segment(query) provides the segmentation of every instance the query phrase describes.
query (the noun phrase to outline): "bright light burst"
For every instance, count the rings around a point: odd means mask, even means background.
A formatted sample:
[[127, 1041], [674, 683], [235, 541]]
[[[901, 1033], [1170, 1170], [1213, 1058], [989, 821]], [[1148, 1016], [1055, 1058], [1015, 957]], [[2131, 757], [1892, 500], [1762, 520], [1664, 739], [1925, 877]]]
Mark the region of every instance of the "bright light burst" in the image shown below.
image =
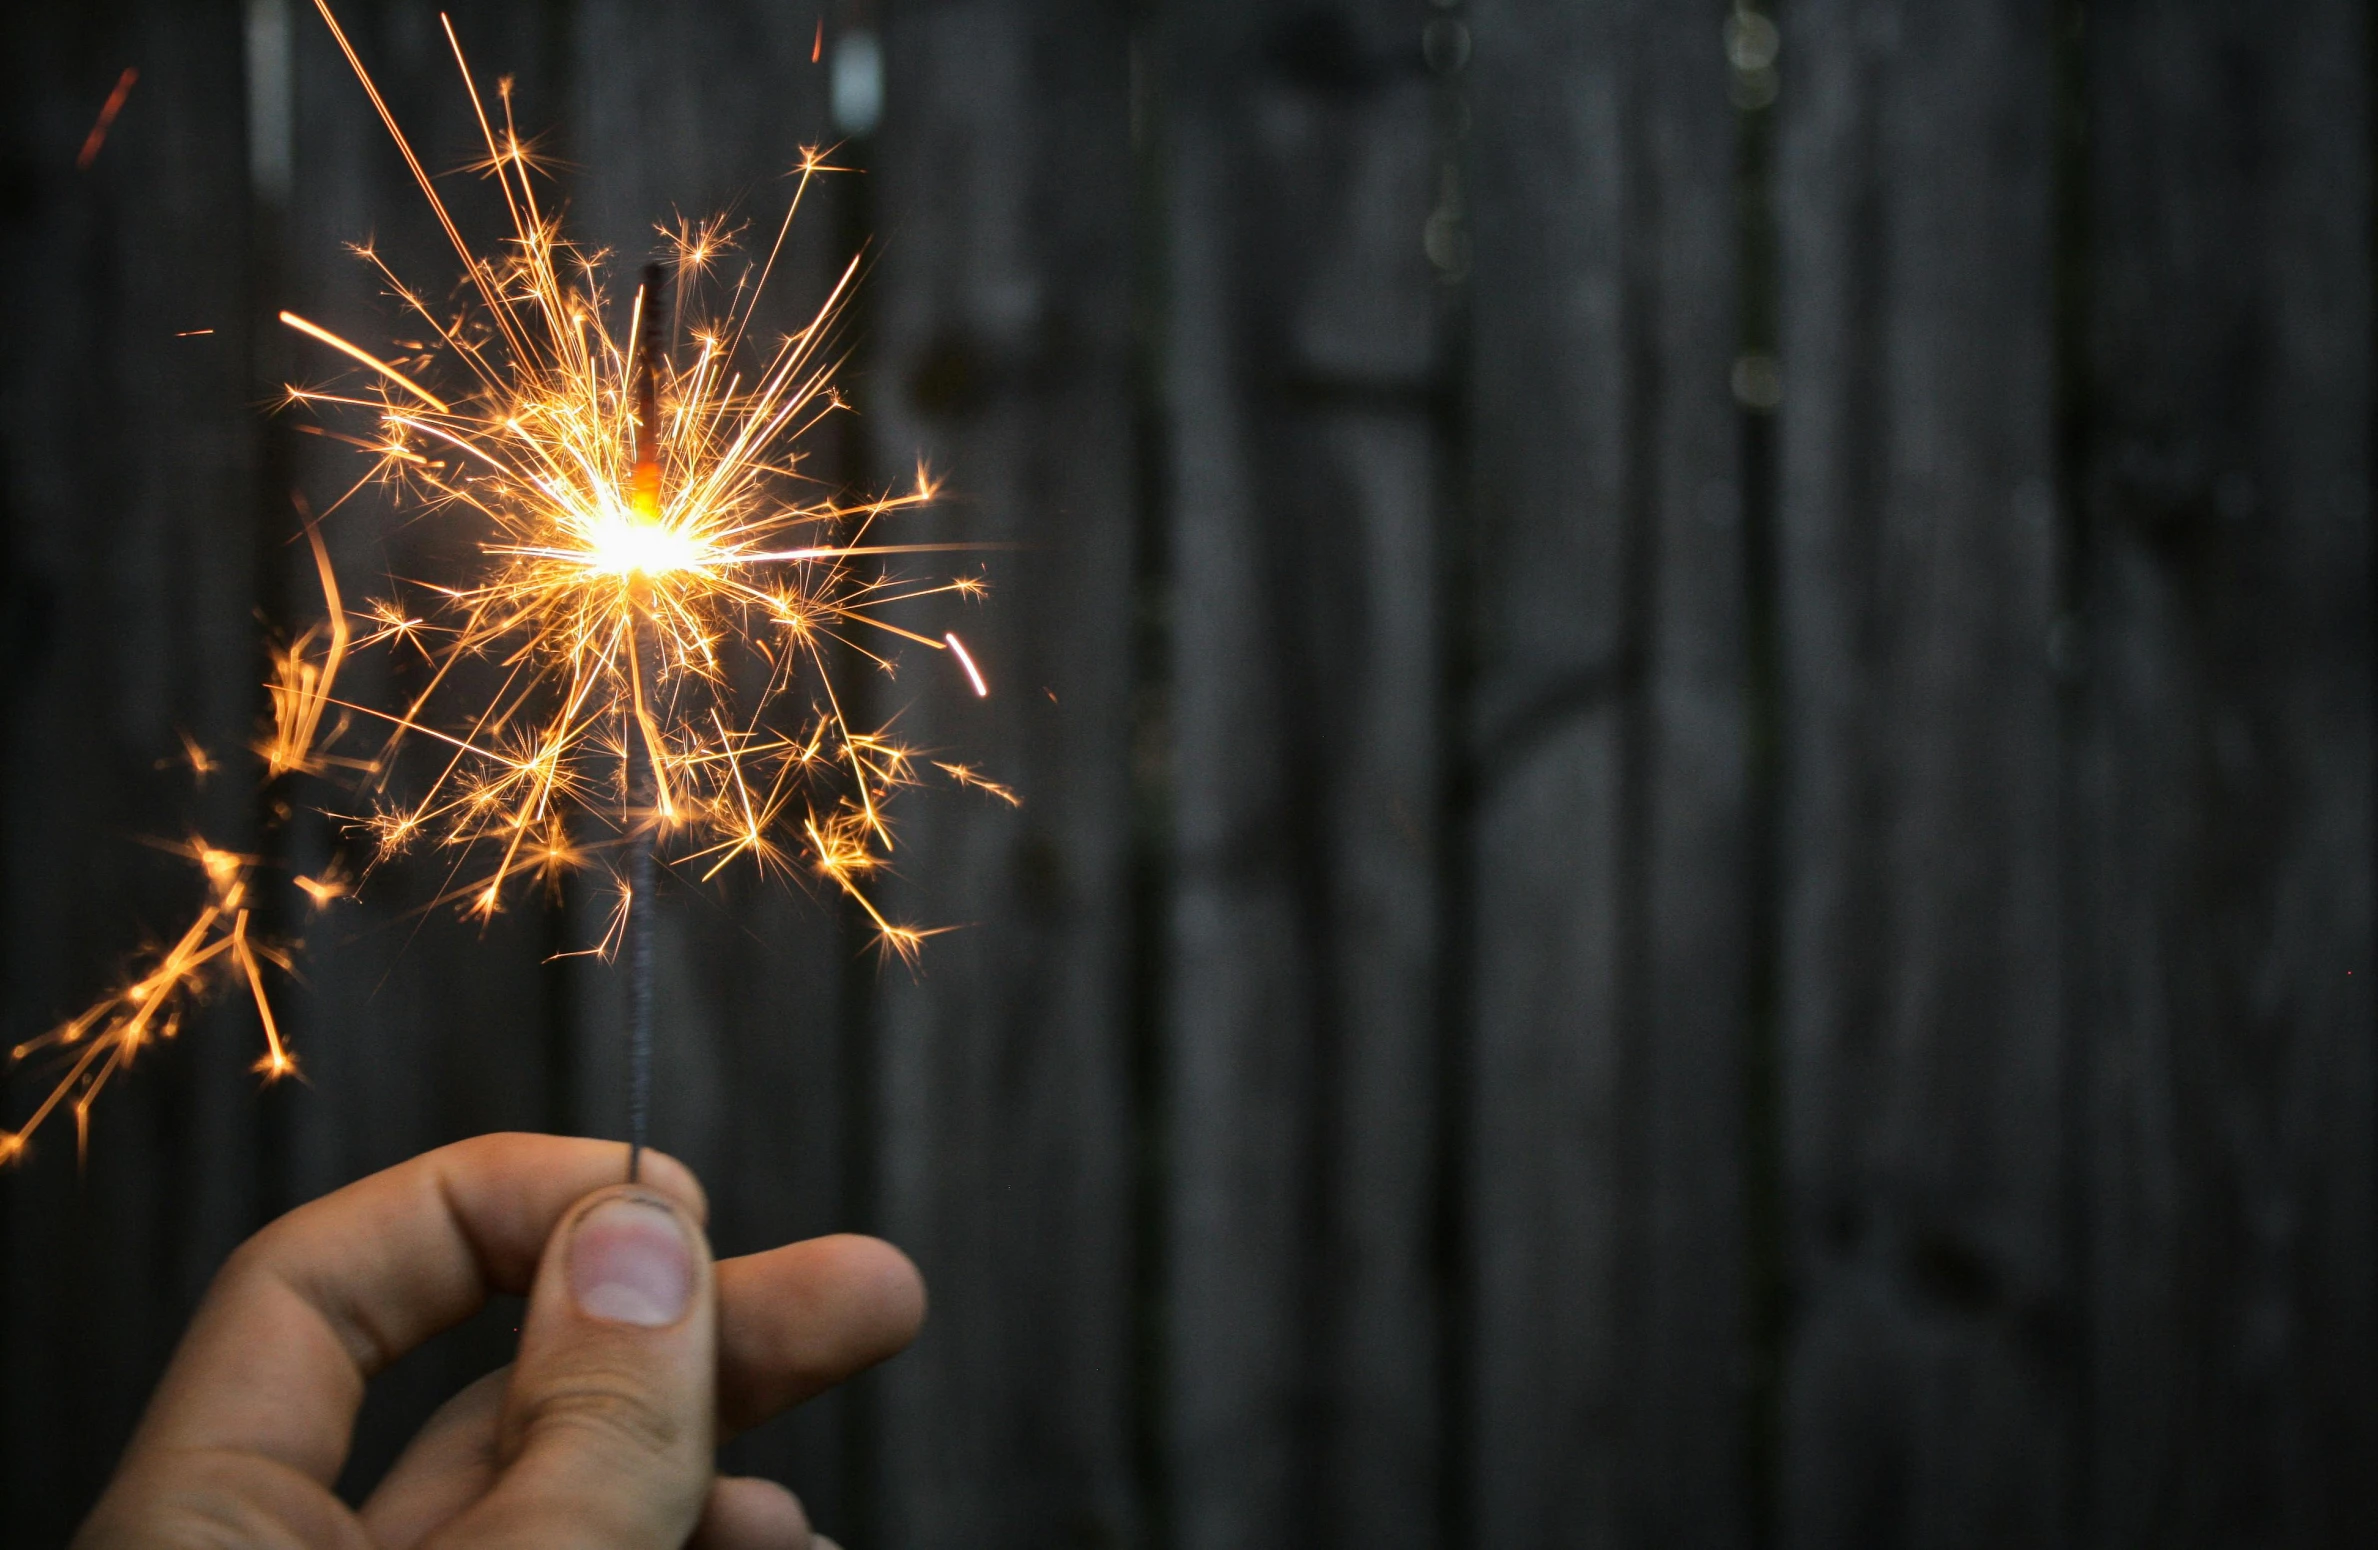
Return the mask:
[[[810, 872], [856, 900], [888, 954], [912, 960], [928, 932], [887, 919], [866, 889], [894, 850], [886, 802], [919, 775], [910, 750], [849, 720], [836, 662], [844, 656], [889, 671], [902, 642], [947, 654], [977, 695], [989, 688], [959, 637], [910, 631], [883, 614], [926, 597], [979, 597], [978, 579], [902, 580], [887, 559], [962, 546], [889, 542], [878, 527], [935, 495], [924, 468], [905, 494], [851, 503], [833, 498], [802, 472], [802, 436], [842, 404], [832, 384], [832, 328], [858, 270], [854, 259], [806, 327], [764, 346], [752, 340], [754, 317], [806, 191], [830, 167], [823, 152], [805, 151], [769, 248], [727, 276], [733, 235], [718, 221], [662, 229], [672, 259], [663, 321], [652, 284], [629, 300], [606, 292], [607, 255], [578, 248], [539, 196], [540, 169], [514, 126], [508, 80], [491, 118], [449, 19], [445, 30], [486, 145], [478, 169], [501, 188], [510, 230], [488, 253], [473, 250], [325, 1], [315, 1], [463, 264], [462, 300], [443, 308], [358, 248], [430, 338], [377, 353], [290, 312], [281, 321], [366, 374], [361, 386], [290, 387], [288, 403], [348, 417], [348, 429], [322, 431], [366, 450], [373, 466], [337, 505], [376, 484], [413, 512], [467, 523], [480, 560], [467, 575], [410, 581], [348, 613], [315, 522], [307, 520], [328, 620], [274, 652], [270, 734], [256, 748], [269, 778], [295, 772], [350, 777], [366, 808], [346, 816], [379, 862], [422, 846], [453, 858], [439, 901], [484, 918], [523, 886], [556, 887], [561, 876], [646, 844], [705, 880], [740, 860], [765, 873]], [[83, 1125], [100, 1086], [146, 1045], [174, 1035], [187, 1002], [230, 973], [250, 987], [267, 1036], [266, 1078], [295, 1072], [267, 1002], [257, 960], [285, 961], [247, 934], [252, 861], [193, 842], [211, 897], [183, 937], [145, 962], [121, 991], [16, 1051], [77, 1050], [64, 1078], [18, 1133], [0, 1133], [0, 1163], [62, 1105]], [[376, 648], [412, 659], [418, 686], [400, 703], [377, 707], [341, 697], [338, 681], [352, 651]], [[337, 870], [297, 883], [318, 909], [350, 890]], [[1013, 803], [1013, 794], [957, 764], [945, 776]], [[625, 883], [598, 952], [616, 946], [630, 905]]]
[[[980, 677], [956, 636], [915, 633], [882, 616], [893, 605], [981, 591], [971, 578], [912, 583], [884, 573], [881, 558], [952, 546], [884, 542], [877, 524], [934, 496], [923, 469], [907, 494], [853, 504], [818, 495], [800, 467], [802, 435], [841, 404], [831, 384], [830, 331], [858, 268], [854, 259], [809, 324], [763, 350], [751, 349], [752, 319], [824, 153], [805, 152], [768, 252], [734, 276], [722, 314], [697, 313], [733, 243], [721, 222], [663, 229], [674, 259], [668, 313], [688, 320], [679, 351], [658, 319], [604, 291], [606, 256], [575, 247], [540, 200], [536, 165], [515, 127], [507, 82], [492, 121], [449, 21], [446, 28], [512, 228], [494, 253], [474, 252], [324, 1], [316, 1], [465, 266], [465, 302], [442, 310], [363, 250], [407, 310], [435, 336], [428, 368], [398, 363], [286, 312], [284, 321], [371, 372], [369, 395], [292, 387], [292, 403], [366, 409], [374, 419], [370, 476], [420, 511], [461, 513], [478, 531], [480, 575], [420, 584], [372, 603], [359, 645], [409, 648], [426, 656], [425, 683], [405, 706], [387, 711], [334, 700], [337, 637], [318, 661], [297, 650], [282, 674], [287, 698], [380, 719], [388, 729], [366, 785], [378, 804], [360, 819], [384, 856], [427, 842], [462, 856], [449, 897], [477, 915], [498, 910], [516, 880], [545, 880], [648, 832], [706, 879], [743, 857], [765, 872], [803, 863], [861, 904], [887, 950], [908, 957], [923, 934], [884, 918], [862, 886], [893, 848], [884, 802], [915, 777], [910, 753], [881, 733], [853, 728], [834, 680], [838, 653], [893, 667], [877, 642], [903, 641], [954, 654], [979, 688]], [[393, 795], [405, 744], [430, 744], [437, 764], [424, 793]], [[638, 799], [629, 769], [641, 758], [653, 775], [650, 800]], [[465, 664], [491, 669], [494, 688], [458, 686]], [[283, 717], [304, 749], [320, 721]], [[299, 758], [276, 739], [267, 758], [284, 767]], [[647, 413], [640, 411], [638, 371], [651, 371]]]

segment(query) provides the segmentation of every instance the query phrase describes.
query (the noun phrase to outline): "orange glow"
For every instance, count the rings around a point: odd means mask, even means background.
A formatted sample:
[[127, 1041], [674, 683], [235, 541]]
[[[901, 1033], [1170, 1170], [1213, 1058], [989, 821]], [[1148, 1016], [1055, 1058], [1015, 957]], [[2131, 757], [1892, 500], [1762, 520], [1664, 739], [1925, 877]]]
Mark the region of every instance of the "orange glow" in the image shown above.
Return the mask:
[[103, 105], [77, 156], [76, 165], [78, 171], [87, 171], [99, 155], [109, 133], [139, 77], [137, 67], [127, 67], [122, 72]]

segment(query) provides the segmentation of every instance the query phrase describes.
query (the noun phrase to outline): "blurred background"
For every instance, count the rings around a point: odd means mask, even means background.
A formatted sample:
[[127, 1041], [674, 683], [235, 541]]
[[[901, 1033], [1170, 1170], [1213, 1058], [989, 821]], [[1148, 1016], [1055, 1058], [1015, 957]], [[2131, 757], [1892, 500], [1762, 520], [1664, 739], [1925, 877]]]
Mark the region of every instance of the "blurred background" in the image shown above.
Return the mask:
[[[2362, 0], [1743, 0], [454, 0], [454, 21], [482, 76], [510, 74], [585, 240], [639, 261], [678, 212], [770, 217], [803, 144], [844, 144], [777, 283], [788, 322], [864, 247], [845, 416], [816, 445], [837, 480], [890, 484], [926, 456], [951, 492], [921, 534], [987, 545], [992, 601], [967, 628], [997, 692], [980, 703], [929, 672], [867, 685], [867, 713], [1020, 789], [1018, 812], [958, 792], [907, 797], [895, 914], [947, 926], [916, 973], [878, 964], [849, 908], [795, 887], [681, 882], [665, 899], [657, 1140], [705, 1177], [723, 1253], [844, 1227], [889, 1235], [925, 1267], [935, 1317], [912, 1353], [729, 1448], [734, 1467], [786, 1478], [851, 1550], [2350, 1545], [2378, 1541], [2378, 1045], [2373, 1045], [2372, 26]], [[29, 1039], [84, 1003], [199, 896], [191, 870], [141, 841], [193, 833], [311, 872], [340, 835], [240, 761], [264, 711], [265, 639], [319, 613], [291, 493], [325, 507], [362, 469], [269, 407], [279, 383], [326, 370], [270, 318], [286, 306], [365, 341], [403, 332], [352, 241], [440, 295], [456, 271], [385, 133], [305, 0], [85, 0], [0, 21], [0, 1041]], [[262, 921], [310, 940], [282, 1011], [309, 1080], [258, 1091], [254, 1012], [227, 998], [101, 1100], [86, 1163], [61, 1127], [0, 1180], [0, 1534], [55, 1546], [93, 1497], [212, 1268], [267, 1216], [438, 1142], [501, 1127], [621, 1134], [618, 986], [608, 966], [552, 961], [603, 905], [588, 887], [478, 929], [433, 910], [435, 861], [391, 866], [331, 916]], [[473, 126], [430, 0], [344, 0], [339, 11], [427, 162], [464, 168]], [[502, 1305], [398, 1366], [367, 1403], [348, 1484], [365, 1487], [436, 1399], [503, 1358], [516, 1310]], [[405, 566], [406, 529], [368, 496], [329, 528], [356, 591]], [[492, 240], [495, 196], [465, 172], [445, 182], [468, 228]], [[44, 1089], [27, 1068], [4, 1091], [14, 1125]], [[227, 764], [194, 783], [185, 733]]]

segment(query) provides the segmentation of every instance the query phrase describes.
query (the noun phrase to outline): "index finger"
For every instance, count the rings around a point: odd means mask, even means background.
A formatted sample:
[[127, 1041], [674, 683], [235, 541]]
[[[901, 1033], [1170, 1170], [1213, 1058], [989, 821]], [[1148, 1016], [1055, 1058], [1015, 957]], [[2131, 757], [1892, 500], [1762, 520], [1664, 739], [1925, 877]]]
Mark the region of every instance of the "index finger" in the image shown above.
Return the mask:
[[[127, 1461], [151, 1450], [222, 1450], [261, 1455], [329, 1484], [344, 1462], [353, 1420], [367, 1380], [410, 1349], [475, 1312], [492, 1291], [524, 1292], [556, 1222], [584, 1194], [621, 1179], [624, 1148], [613, 1142], [510, 1133], [474, 1138], [427, 1153], [307, 1204], [274, 1222], [236, 1251], [212, 1284], [127, 1452]], [[703, 1194], [690, 1173], [671, 1158], [646, 1152], [644, 1182], [704, 1214]]]

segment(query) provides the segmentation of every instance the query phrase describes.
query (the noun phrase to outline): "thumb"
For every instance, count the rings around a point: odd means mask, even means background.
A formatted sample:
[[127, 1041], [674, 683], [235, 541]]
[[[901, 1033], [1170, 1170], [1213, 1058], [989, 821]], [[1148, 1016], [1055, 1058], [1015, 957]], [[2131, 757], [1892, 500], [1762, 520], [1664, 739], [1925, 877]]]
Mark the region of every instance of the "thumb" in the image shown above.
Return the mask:
[[712, 1478], [715, 1441], [716, 1302], [711, 1254], [700, 1228], [678, 1204], [650, 1189], [619, 1185], [587, 1196], [557, 1225], [540, 1261], [497, 1434], [500, 1474], [491, 1490], [431, 1542], [447, 1550], [572, 1546], [593, 1550], [679, 1550], [698, 1522]]

